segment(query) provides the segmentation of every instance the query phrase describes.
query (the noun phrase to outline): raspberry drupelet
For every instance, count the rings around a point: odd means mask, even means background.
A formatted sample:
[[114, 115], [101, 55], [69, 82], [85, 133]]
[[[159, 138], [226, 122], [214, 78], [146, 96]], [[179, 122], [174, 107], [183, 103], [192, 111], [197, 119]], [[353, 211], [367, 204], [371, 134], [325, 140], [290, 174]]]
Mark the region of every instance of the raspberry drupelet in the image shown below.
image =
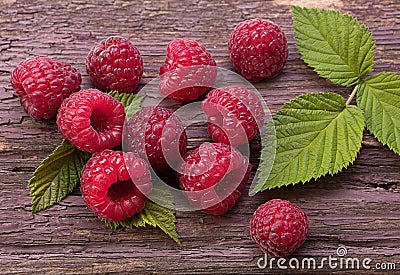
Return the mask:
[[235, 70], [251, 82], [257, 82], [265, 79], [274, 77], [282, 71], [288, 57], [288, 48], [286, 36], [280, 27], [271, 21], [257, 18], [240, 22], [235, 28], [231, 34], [228, 46], [230, 54]]
[[71, 94], [80, 90], [81, 76], [79, 72], [69, 64], [64, 62], [58, 61], [48, 57], [38, 56], [39, 57], [30, 58], [18, 64], [11, 74], [11, 83], [16, 92], [19, 97], [21, 104], [27, 113], [32, 117], [38, 120], [43, 119], [49, 119], [55, 117], [63, 100]]
[[94, 85], [99, 89], [106, 92], [115, 91], [130, 93], [134, 92], [138, 85], [143, 74], [143, 60], [137, 48], [128, 40], [122, 37], [112, 36], [97, 44], [92, 48], [87, 57], [86, 62], [86, 69]]
[[82, 172], [81, 183], [81, 190], [84, 201], [89, 208], [100, 217], [113, 222], [120, 221], [130, 217], [139, 212], [144, 208], [147, 200], [147, 196], [152, 190], [151, 174], [145, 161], [133, 153], [125, 153], [118, 151], [105, 150], [94, 154], [85, 165]]
[[122, 140], [122, 133], [125, 117], [125, 110], [123, 104], [111, 96], [95, 89], [89, 89], [87, 90], [82, 90], [73, 94], [62, 103], [57, 116], [57, 122], [59, 130], [64, 137], [80, 150], [92, 153], [112, 148], [121, 144]]
[[183, 159], [178, 176], [180, 186], [190, 203], [197, 208], [214, 215], [222, 215], [232, 208], [245, 190], [245, 186], [249, 178], [251, 167], [247, 158], [234, 148], [222, 143], [204, 143], [199, 147], [186, 153]]
[[307, 237], [308, 229], [308, 219], [306, 213], [297, 206], [285, 200], [277, 199], [273, 199], [259, 206], [255, 212], [251, 221], [250, 230], [252, 238], [260, 247], [264, 251], [272, 256], [279, 257], [285, 257], [289, 255], [302, 245]]

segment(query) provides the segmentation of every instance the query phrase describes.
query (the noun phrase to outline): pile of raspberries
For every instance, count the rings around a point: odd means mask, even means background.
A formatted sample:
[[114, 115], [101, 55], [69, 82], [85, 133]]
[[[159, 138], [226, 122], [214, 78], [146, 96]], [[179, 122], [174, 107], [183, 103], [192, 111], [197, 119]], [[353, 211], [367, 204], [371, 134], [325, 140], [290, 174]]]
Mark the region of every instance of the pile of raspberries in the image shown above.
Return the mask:
[[[193, 39], [175, 39], [168, 44], [165, 63], [160, 67], [159, 93], [171, 100], [184, 103], [202, 99], [202, 108], [208, 119], [208, 131], [214, 143], [205, 143], [193, 150], [186, 152], [187, 137], [181, 121], [173, 112], [161, 106], [145, 107], [127, 119], [124, 106], [107, 92], [114, 91], [129, 93], [135, 92], [143, 73], [143, 61], [138, 49], [127, 39], [115, 36], [101, 41], [91, 49], [86, 59], [86, 70], [95, 88], [80, 90], [81, 74], [69, 64], [42, 56], [28, 59], [20, 63], [12, 72], [11, 82], [25, 111], [36, 120], [56, 118], [59, 132], [78, 149], [93, 154], [82, 170], [81, 191], [85, 204], [99, 216], [110, 221], [120, 221], [139, 213], [145, 206], [148, 194], [152, 191], [151, 170], [157, 173], [168, 171], [172, 166], [177, 167], [179, 186], [193, 206], [213, 215], [221, 215], [231, 209], [244, 192], [251, 170], [249, 160], [241, 154], [237, 147], [252, 140], [264, 123], [264, 113], [260, 99], [250, 90], [237, 86], [230, 86], [212, 90], [216, 75], [216, 62], [204, 46]], [[228, 46], [234, 69], [249, 81], [255, 82], [274, 77], [281, 72], [288, 57], [288, 48], [286, 38], [282, 30], [270, 20], [254, 19], [239, 23], [231, 34]], [[275, 207], [273, 211], [257, 210], [251, 223], [251, 233], [255, 241], [266, 251], [275, 255], [289, 254], [304, 242], [308, 227], [307, 218], [302, 210], [290, 204], [279, 201], [279, 207]], [[123, 135], [127, 137], [127, 152], [119, 151]], [[289, 213], [286, 220], [280, 212]], [[267, 220], [266, 215], [273, 217]]]

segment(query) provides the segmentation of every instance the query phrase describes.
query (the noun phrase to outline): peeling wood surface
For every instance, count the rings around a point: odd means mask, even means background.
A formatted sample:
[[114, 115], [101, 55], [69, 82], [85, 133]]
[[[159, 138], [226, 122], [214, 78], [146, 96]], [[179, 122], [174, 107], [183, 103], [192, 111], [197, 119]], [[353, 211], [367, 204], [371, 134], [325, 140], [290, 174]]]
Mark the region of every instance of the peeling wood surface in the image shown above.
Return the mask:
[[[365, 131], [362, 150], [354, 164], [333, 178], [329, 176], [310, 183], [265, 192], [254, 197], [243, 196], [234, 209], [224, 216], [215, 217], [201, 213], [177, 213], [177, 228], [182, 242], [179, 246], [158, 230], [152, 228], [112, 231], [86, 209], [78, 190], [58, 205], [35, 215], [31, 214], [30, 200], [27, 182], [35, 168], [55, 147], [61, 140], [54, 121], [36, 122], [26, 116], [11, 88], [9, 81], [10, 73], [17, 64], [28, 57], [46, 55], [69, 62], [81, 71], [83, 78], [82, 88], [91, 87], [85, 68], [85, 58], [93, 43], [111, 35], [120, 35], [128, 38], [139, 48], [144, 60], [144, 75], [141, 86], [155, 77], [164, 59], [166, 44], [175, 37], [193, 37], [205, 45], [221, 67], [232, 69], [226, 45], [230, 32], [239, 21], [256, 17], [268, 18], [281, 25], [288, 38], [290, 53], [288, 62], [282, 74], [274, 79], [255, 84], [274, 113], [287, 101], [303, 93], [319, 91], [335, 91], [347, 97], [351, 89], [338, 87], [319, 77], [301, 61], [295, 46], [290, 10], [290, 3], [308, 6], [335, 8], [355, 16], [372, 31], [377, 47], [375, 71], [400, 71], [400, 4], [398, 0], [289, 1], [147, 1], [141, 2], [116, 0], [100, 1], [27, 1], [0, 0], [0, 274], [51, 273], [153, 273], [182, 274], [263, 273], [300, 274], [308, 270], [259, 270], [256, 262], [263, 254], [251, 240], [249, 234], [249, 222], [252, 214], [258, 205], [272, 198], [288, 199], [302, 207], [309, 214], [310, 230], [307, 242], [292, 256], [321, 258], [335, 255], [339, 244], [347, 247], [349, 257], [371, 258], [373, 263], [395, 263], [399, 273], [400, 265], [400, 157], [379, 143]], [[208, 139], [205, 129], [190, 131], [189, 147], [193, 148]], [[260, 145], [256, 140], [252, 145], [252, 163], [256, 164]], [[350, 274], [355, 272], [336, 269], [337, 274]], [[356, 273], [369, 274], [373, 271], [360, 270]], [[325, 273], [332, 272], [326, 265]]]

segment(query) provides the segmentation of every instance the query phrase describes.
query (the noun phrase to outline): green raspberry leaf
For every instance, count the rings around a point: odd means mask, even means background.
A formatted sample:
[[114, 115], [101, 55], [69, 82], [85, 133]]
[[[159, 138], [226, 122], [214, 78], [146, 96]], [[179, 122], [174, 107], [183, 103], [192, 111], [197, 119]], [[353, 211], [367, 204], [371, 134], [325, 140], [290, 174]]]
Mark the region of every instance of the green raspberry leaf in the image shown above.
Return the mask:
[[112, 91], [108, 93], [108, 94], [112, 96], [123, 104], [125, 108], [126, 116], [128, 118], [129, 118], [134, 114], [141, 109], [141, 104], [145, 97], [144, 95], [140, 94], [124, 93], [116, 91]]
[[130, 218], [117, 222], [112, 222], [102, 219], [101, 220], [108, 226], [114, 230], [121, 227], [124, 228], [143, 227], [147, 225], [160, 228], [160, 229], [178, 243], [180, 243], [178, 234], [176, 230], [176, 221], [175, 212], [173, 208], [173, 197], [170, 191], [165, 190], [153, 189], [151, 196], [161, 196], [167, 204], [168, 208], [159, 205], [149, 200], [148, 200], [144, 209], [139, 213]]
[[398, 154], [400, 154], [400, 76], [394, 73], [384, 72], [371, 76], [360, 83], [357, 92], [357, 104], [364, 112], [368, 130], [382, 143]]
[[327, 10], [309, 9], [296, 6], [292, 6], [293, 19], [295, 28], [295, 35], [297, 43], [297, 48], [301, 55], [303, 60], [321, 76], [330, 80], [334, 83], [344, 86], [351, 86], [356, 84], [364, 77], [373, 70], [375, 43], [372, 38], [372, 34], [365, 25], [361, 25], [354, 17], [334, 10]]
[[89, 158], [90, 154], [78, 150], [66, 140], [63, 140], [61, 144], [45, 159], [35, 171], [32, 178], [29, 181], [30, 195], [32, 198], [32, 212], [35, 213], [45, 209], [59, 202], [67, 196], [74, 188], [80, 180], [81, 171], [84, 165]]
[[[253, 194], [268, 189], [301, 182], [305, 183], [312, 179], [316, 179], [327, 174], [336, 174], [354, 161], [360, 149], [365, 122], [362, 110], [356, 106], [345, 104], [343, 97], [334, 93], [310, 93], [298, 97], [283, 106], [268, 125], [266, 133], [263, 138], [264, 147], [262, 152], [257, 183], [249, 194]], [[270, 160], [275, 150], [276, 142], [276, 153], [274, 163]], [[270, 130], [275, 126], [275, 132]]]

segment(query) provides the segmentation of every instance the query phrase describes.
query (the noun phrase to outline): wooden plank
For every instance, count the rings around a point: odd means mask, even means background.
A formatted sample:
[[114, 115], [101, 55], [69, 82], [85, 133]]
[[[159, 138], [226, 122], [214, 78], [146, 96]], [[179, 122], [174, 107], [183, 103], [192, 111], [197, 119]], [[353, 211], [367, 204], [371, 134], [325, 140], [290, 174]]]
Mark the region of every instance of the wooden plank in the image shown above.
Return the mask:
[[[93, 43], [111, 35], [119, 35], [129, 38], [139, 49], [143, 57], [145, 71], [141, 86], [157, 76], [159, 66], [164, 62], [166, 44], [175, 37], [192, 37], [205, 44], [221, 67], [232, 69], [226, 44], [231, 31], [236, 24], [245, 19], [257, 17], [269, 18], [281, 25], [287, 35], [290, 53], [286, 67], [280, 77], [255, 84], [274, 114], [285, 102], [300, 94], [316, 91], [335, 91], [347, 97], [351, 89], [338, 87], [319, 77], [301, 61], [296, 50], [289, 4], [296, 3], [310, 6], [335, 8], [355, 16], [371, 30], [377, 43], [375, 71], [400, 71], [400, 4], [398, 0], [376, 1], [349, 0], [335, 1], [237, 1], [147, 1], [143, 2], [115, 0], [100, 4], [95, 0], [85, 1], [21, 1], [1, 0], [0, 5], [0, 200], [0, 273], [75, 273], [136, 272], [185, 274], [190, 273], [264, 273], [269, 270], [258, 270], [257, 261], [263, 254], [250, 239], [249, 222], [252, 214], [258, 205], [272, 198], [288, 199], [304, 208], [310, 218], [310, 233], [306, 243], [293, 255], [299, 257], [320, 257], [335, 256], [338, 245], [346, 245], [350, 257], [371, 257], [374, 263], [395, 263], [400, 270], [400, 158], [366, 132], [362, 150], [354, 165], [334, 177], [325, 177], [314, 182], [265, 192], [254, 197], [243, 196], [234, 209], [220, 218], [200, 213], [177, 213], [177, 225], [182, 244], [177, 245], [160, 231], [152, 228], [113, 231], [108, 229], [86, 209], [78, 190], [58, 205], [35, 215], [31, 215], [29, 192], [27, 182], [35, 168], [61, 140], [54, 121], [36, 122], [26, 116], [12, 90], [9, 80], [10, 71], [21, 61], [30, 56], [47, 55], [69, 62], [83, 74], [83, 88], [91, 87], [85, 68], [85, 58]], [[208, 138], [203, 130], [190, 130], [189, 148], [193, 148]], [[252, 143], [252, 163], [256, 164], [260, 145], [258, 140]], [[300, 274], [299, 270], [273, 270], [274, 274]], [[338, 274], [350, 272], [339, 269]], [[365, 275], [372, 271], [361, 270]]]

